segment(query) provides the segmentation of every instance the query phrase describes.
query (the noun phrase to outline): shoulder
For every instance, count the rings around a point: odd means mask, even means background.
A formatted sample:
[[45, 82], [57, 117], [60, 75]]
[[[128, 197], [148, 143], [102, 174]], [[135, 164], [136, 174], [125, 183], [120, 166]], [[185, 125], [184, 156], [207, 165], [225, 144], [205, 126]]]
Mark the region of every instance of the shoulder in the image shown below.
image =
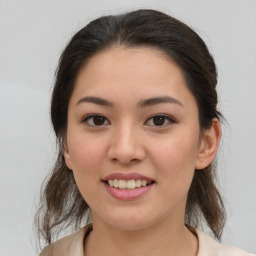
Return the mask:
[[60, 239], [46, 247], [44, 249], [40, 254], [39, 256], [69, 256], [73, 255], [82, 256], [83, 254], [83, 245], [84, 239], [87, 234], [89, 234], [92, 229], [92, 225], [88, 225], [77, 231], [77, 232]]
[[236, 247], [232, 246], [224, 245], [216, 241], [211, 237], [205, 233], [197, 229], [196, 228], [196, 233], [198, 237], [199, 243], [199, 249], [198, 256], [255, 256], [255, 254], [251, 254], [244, 251]]

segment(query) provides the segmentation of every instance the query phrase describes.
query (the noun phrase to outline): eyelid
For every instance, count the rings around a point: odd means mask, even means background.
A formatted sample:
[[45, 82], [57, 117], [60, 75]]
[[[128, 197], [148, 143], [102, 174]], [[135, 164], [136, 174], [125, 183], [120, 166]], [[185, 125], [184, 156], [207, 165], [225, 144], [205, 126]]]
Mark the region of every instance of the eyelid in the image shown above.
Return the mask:
[[[94, 114], [89, 114], [83, 117], [81, 121], [82, 123], [86, 123], [86, 125], [91, 126], [100, 127], [105, 126], [110, 124], [110, 122], [106, 117], [101, 114], [93, 113]], [[168, 124], [160, 125], [148, 125], [150, 126], [158, 127], [159, 128], [169, 126], [171, 124], [176, 123], [176, 120], [174, 118], [167, 114], [159, 113], [160, 114], [156, 114], [152, 115], [148, 118], [144, 124], [146, 124], [146, 126], [148, 122], [155, 117], [162, 117], [168, 120]], [[101, 117], [105, 119], [104, 124], [106, 120], [108, 122], [107, 124], [97, 125], [93, 124], [89, 124], [88, 121], [90, 119], [95, 117]]]
[[[100, 127], [105, 126], [110, 124], [110, 122], [106, 117], [101, 114], [93, 113], [94, 114], [89, 114], [83, 117], [81, 121], [82, 123], [86, 123], [86, 125], [91, 126]], [[91, 117], [92, 118], [95, 117], [101, 117], [105, 119], [106, 122], [107, 120], [108, 124], [97, 125], [89, 124], [88, 121]]]
[[152, 126], [157, 127], [159, 128], [169, 126], [171, 124], [177, 123], [177, 122], [174, 118], [167, 114], [159, 113], [160, 114], [155, 114], [151, 116], [147, 119], [145, 123], [148, 123], [149, 120], [154, 118], [155, 117], [163, 117], [169, 121], [169, 124], [165, 125], [158, 126], [156, 125], [149, 125]]

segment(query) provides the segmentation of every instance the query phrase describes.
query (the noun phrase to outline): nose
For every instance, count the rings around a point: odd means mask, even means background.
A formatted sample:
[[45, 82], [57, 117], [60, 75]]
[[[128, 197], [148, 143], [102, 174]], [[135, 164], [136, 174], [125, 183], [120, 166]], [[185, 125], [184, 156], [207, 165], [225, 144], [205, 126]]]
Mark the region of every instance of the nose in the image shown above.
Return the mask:
[[109, 147], [107, 155], [109, 160], [116, 162], [119, 162], [120, 164], [127, 165], [138, 162], [142, 161], [145, 157], [145, 150], [141, 142], [141, 137], [138, 131], [130, 125], [126, 123], [119, 128], [114, 131], [113, 130], [113, 135], [111, 139], [110, 147]]

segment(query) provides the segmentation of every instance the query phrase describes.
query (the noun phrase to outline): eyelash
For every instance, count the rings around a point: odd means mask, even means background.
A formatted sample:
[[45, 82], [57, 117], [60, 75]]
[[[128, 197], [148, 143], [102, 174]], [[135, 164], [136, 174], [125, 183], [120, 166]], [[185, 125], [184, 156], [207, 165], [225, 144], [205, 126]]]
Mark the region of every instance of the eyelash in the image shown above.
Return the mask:
[[[148, 123], [150, 119], [151, 120], [153, 121], [153, 117], [154, 118], [158, 117], [157, 118], [161, 117], [159, 118], [164, 118], [165, 121], [164, 122], [165, 125], [149, 125], [151, 126], [160, 127], [158, 128], [163, 127], [164, 127], [171, 124], [176, 123], [176, 122], [173, 118], [168, 115], [162, 114], [156, 114], [152, 116], [147, 119], [146, 123]], [[169, 123], [167, 124], [166, 125], [166, 120]]]
[[[90, 114], [86, 116], [82, 119], [83, 124], [84, 123], [86, 123], [90, 126], [102, 126], [105, 124], [101, 125], [89, 124], [88, 122], [89, 120], [97, 117], [105, 119], [104, 124], [105, 122], [105, 121], [108, 119], [103, 116], [98, 114]], [[109, 120], [108, 122], [110, 123]]]
[[[98, 127], [108, 125], [111, 123], [103, 116], [98, 114], [90, 114], [86, 116], [82, 119], [83, 124], [84, 123], [88, 123], [86, 124], [93, 127], [94, 126], [100, 126]], [[149, 117], [145, 123], [147, 123], [150, 121], [148, 120], [153, 120], [153, 118], [164, 118], [164, 125], [151, 125], [149, 126], [161, 127], [165, 127], [166, 125], [166, 120], [169, 124], [173, 123], [177, 123], [176, 122], [173, 118], [168, 115], [162, 114], [156, 114], [150, 117]], [[99, 125], [91, 124], [89, 122], [90, 119], [93, 120], [93, 118], [102, 118], [104, 119], [104, 123]], [[104, 124], [105, 122], [106, 120], [108, 123], [109, 124]]]

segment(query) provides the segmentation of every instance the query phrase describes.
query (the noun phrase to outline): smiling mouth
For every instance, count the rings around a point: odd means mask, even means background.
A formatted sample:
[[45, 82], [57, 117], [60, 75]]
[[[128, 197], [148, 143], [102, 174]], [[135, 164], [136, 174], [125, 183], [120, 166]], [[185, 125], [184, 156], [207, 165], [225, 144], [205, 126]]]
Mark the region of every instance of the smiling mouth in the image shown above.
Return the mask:
[[122, 190], [134, 190], [139, 188], [148, 186], [156, 182], [152, 181], [148, 181], [143, 179], [139, 179], [135, 180], [133, 179], [129, 180], [115, 179], [113, 180], [109, 180], [103, 181], [111, 187], [113, 187]]

